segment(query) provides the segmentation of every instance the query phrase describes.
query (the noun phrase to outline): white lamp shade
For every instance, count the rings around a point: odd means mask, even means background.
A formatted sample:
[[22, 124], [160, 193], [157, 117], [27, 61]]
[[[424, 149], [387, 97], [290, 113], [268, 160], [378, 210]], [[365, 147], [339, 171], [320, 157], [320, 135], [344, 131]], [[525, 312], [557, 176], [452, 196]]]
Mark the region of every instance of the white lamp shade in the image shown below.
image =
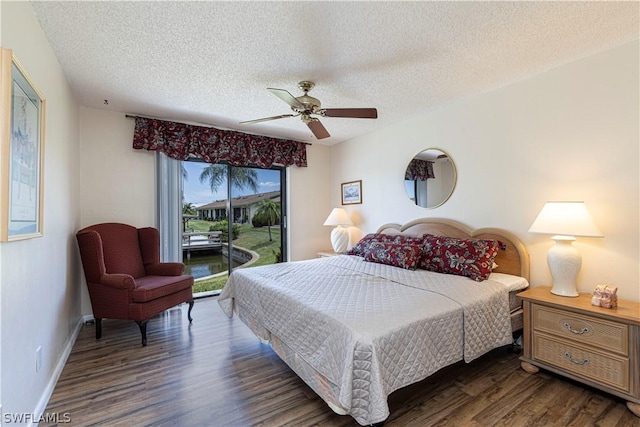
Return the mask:
[[531, 226], [529, 232], [533, 233], [557, 235], [591, 237], [604, 237], [601, 233], [583, 202], [547, 202], [543, 207]]
[[349, 226], [354, 225], [344, 208], [334, 208], [326, 220], [323, 225], [330, 226], [339, 226], [337, 225], [345, 226]]

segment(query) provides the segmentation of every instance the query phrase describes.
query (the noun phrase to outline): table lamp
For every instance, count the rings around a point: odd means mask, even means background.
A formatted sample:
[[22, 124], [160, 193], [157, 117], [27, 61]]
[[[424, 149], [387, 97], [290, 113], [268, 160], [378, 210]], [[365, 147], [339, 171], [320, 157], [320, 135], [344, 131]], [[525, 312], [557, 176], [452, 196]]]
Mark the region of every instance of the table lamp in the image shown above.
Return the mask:
[[349, 226], [353, 225], [351, 220], [343, 208], [334, 208], [326, 220], [323, 225], [330, 226], [336, 226], [331, 233], [331, 239], [333, 251], [337, 253], [344, 253], [347, 249], [349, 242], [349, 234], [347, 229], [343, 228], [343, 226]]
[[547, 254], [547, 261], [553, 280], [551, 293], [562, 296], [575, 297], [579, 295], [577, 291], [576, 279], [582, 264], [582, 257], [580, 253], [572, 244], [576, 237], [603, 237], [586, 207], [585, 203], [580, 201], [574, 202], [546, 202], [542, 209], [531, 226], [528, 232], [543, 234], [552, 234], [555, 243], [549, 250]]

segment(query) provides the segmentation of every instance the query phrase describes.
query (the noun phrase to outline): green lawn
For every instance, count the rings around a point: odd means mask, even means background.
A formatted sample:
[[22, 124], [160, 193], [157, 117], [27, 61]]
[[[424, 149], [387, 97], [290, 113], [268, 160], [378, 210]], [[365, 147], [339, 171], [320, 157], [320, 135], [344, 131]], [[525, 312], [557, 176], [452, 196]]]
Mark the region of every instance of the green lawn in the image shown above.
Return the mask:
[[[272, 241], [269, 241], [269, 232], [266, 227], [260, 228], [255, 228], [250, 224], [245, 224], [240, 226], [240, 233], [237, 239], [233, 241], [233, 246], [240, 247], [259, 253], [259, 260], [249, 267], [272, 264], [276, 262], [276, 256], [274, 252], [279, 252], [280, 244], [280, 229], [275, 227], [271, 227]], [[227, 276], [213, 278], [201, 280], [197, 280], [194, 285], [194, 293], [223, 289], [226, 282]], [[200, 220], [189, 220], [187, 226], [188, 230], [192, 228], [196, 231], [208, 231], [212, 222]]]

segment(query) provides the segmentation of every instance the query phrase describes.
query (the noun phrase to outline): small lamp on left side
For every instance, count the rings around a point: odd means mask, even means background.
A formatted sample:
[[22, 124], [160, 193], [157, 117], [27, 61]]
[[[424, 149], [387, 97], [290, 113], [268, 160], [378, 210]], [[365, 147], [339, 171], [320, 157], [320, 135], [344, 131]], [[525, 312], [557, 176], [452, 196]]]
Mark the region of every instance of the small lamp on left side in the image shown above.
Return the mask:
[[349, 242], [349, 231], [342, 226], [351, 226], [353, 223], [346, 212], [344, 208], [334, 208], [326, 220], [323, 225], [328, 226], [335, 226], [331, 234], [331, 241], [334, 253], [343, 253], [347, 250]]

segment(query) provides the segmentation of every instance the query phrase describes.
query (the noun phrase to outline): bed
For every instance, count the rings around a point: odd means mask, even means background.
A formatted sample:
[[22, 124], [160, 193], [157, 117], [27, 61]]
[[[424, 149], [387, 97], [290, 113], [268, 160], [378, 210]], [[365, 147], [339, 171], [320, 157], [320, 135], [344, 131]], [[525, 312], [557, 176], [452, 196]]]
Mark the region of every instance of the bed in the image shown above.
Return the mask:
[[[350, 254], [237, 270], [233, 272], [218, 299], [220, 306], [230, 318], [235, 313], [262, 341], [270, 343], [276, 353], [337, 413], [350, 415], [361, 425], [382, 423], [389, 415], [387, 397], [394, 391], [425, 378], [444, 367], [460, 361], [470, 362], [493, 349], [512, 344], [515, 331], [522, 328], [522, 313], [515, 293], [528, 286], [529, 262], [525, 246], [511, 233], [493, 228], [473, 230], [453, 220], [425, 218], [403, 225], [387, 223], [370, 236], [376, 245], [359, 245], [368, 249], [365, 255], [358, 254], [358, 244]], [[417, 237], [422, 242], [457, 240], [468, 243], [493, 242], [499, 247], [491, 258], [491, 268], [486, 280], [416, 268], [407, 268], [407, 251], [412, 250]], [[376, 256], [401, 252], [401, 261], [381, 262]], [[399, 250], [387, 241], [410, 242], [411, 248]], [[435, 259], [437, 244], [429, 243], [430, 257]], [[424, 261], [426, 248], [415, 255]]]

